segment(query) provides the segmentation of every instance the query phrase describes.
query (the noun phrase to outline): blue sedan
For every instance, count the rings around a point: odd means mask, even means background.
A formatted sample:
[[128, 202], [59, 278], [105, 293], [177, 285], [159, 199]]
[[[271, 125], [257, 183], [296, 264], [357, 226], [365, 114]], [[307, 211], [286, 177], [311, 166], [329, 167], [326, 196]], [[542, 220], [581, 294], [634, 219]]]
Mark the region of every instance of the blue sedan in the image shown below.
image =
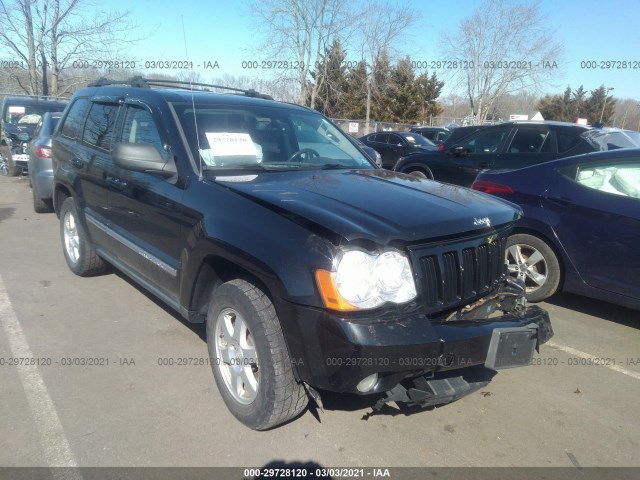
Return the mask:
[[507, 244], [507, 259], [509, 272], [526, 283], [528, 299], [533, 302], [543, 300], [560, 290], [580, 294], [640, 310], [640, 149], [620, 149], [571, 157], [512, 171], [480, 173], [471, 188], [501, 197], [521, 206], [525, 216], [517, 225]]

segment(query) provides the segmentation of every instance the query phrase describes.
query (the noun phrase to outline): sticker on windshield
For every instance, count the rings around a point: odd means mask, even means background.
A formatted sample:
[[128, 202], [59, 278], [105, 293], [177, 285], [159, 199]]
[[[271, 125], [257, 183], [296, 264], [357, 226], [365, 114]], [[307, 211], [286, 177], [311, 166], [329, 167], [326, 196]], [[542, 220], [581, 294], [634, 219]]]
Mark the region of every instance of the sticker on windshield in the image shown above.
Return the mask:
[[24, 106], [10, 106], [9, 105], [8, 110], [9, 113], [24, 114], [25, 112], [26, 111]]
[[214, 157], [223, 156], [257, 156], [257, 150], [249, 134], [245, 133], [206, 132], [206, 136], [210, 147], [211, 153]]
[[214, 132], [205, 132], [209, 145], [209, 149], [199, 149], [203, 161], [207, 166], [228, 167], [239, 167], [260, 164], [263, 159], [262, 147], [258, 144], [254, 142], [248, 133]]

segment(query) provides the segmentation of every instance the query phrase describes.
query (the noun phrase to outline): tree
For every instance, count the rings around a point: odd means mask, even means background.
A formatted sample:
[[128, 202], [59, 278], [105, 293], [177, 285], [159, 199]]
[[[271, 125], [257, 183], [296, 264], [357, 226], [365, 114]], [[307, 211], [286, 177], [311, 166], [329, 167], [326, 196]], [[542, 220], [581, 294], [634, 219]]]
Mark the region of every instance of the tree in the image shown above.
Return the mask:
[[610, 124], [612, 118], [615, 110], [616, 99], [607, 96], [608, 92], [605, 86], [603, 85], [598, 88], [590, 92], [590, 97], [585, 101], [586, 112], [586, 116], [591, 124], [599, 123], [606, 124]]
[[591, 91], [589, 97], [581, 85], [577, 90], [572, 91], [570, 86], [567, 87], [563, 95], [545, 95], [538, 104], [538, 108], [545, 119], [550, 120], [573, 122], [578, 118], [586, 118], [590, 124], [600, 123], [600, 118], [602, 115], [602, 123], [610, 124], [615, 110], [616, 100], [608, 97], [605, 105], [606, 88], [603, 86]]
[[[459, 62], [461, 68], [452, 69], [452, 75], [467, 96], [472, 113], [478, 123], [482, 123], [493, 109], [496, 102], [502, 95], [528, 89], [538, 90], [550, 80], [558, 71], [558, 64], [563, 48], [554, 38], [539, 11], [538, 3], [519, 4], [511, 0], [485, 0], [470, 17], [462, 21], [457, 32], [443, 35], [443, 48], [446, 59]], [[465, 58], [460, 58], [460, 52], [464, 52]]]
[[391, 4], [387, 1], [384, 2], [371, 2], [359, 16], [359, 21], [357, 25], [358, 35], [360, 42], [360, 58], [364, 61], [367, 70], [365, 83], [366, 95], [366, 108], [365, 117], [367, 131], [369, 128], [369, 123], [372, 112], [372, 100], [377, 91], [386, 84], [381, 83], [382, 71], [396, 42], [402, 37], [404, 31], [418, 20], [416, 9], [408, 5]]
[[[329, 49], [321, 57], [315, 68], [311, 73], [314, 88], [316, 83], [320, 84], [315, 88], [310, 89], [317, 91], [317, 95], [313, 101], [314, 107], [327, 116], [337, 118], [343, 115], [342, 103], [343, 103], [347, 88], [347, 75], [346, 52], [342, 47], [340, 40], [335, 38]], [[313, 99], [308, 98], [310, 105]]]
[[347, 0], [255, 0], [252, 10], [259, 29], [263, 32], [265, 39], [262, 50], [266, 52], [272, 57], [293, 62], [296, 67], [290, 71], [296, 73], [299, 92], [299, 103], [311, 106], [315, 106], [315, 99], [322, 85], [324, 72], [316, 72], [316, 82], [310, 82], [311, 72], [332, 39], [339, 37], [342, 31], [350, 22], [350, 13]]
[[21, 75], [13, 75], [13, 78], [26, 93], [33, 95], [62, 95], [77, 81], [70, 76], [65, 86], [60, 85], [63, 72], [71, 72], [74, 61], [106, 60], [122, 46], [133, 41], [129, 36], [134, 26], [127, 21], [128, 12], [97, 13], [88, 9], [94, 6], [87, 0], [16, 0], [11, 3], [6, 0], [0, 0], [0, 45], [7, 49], [18, 59], [22, 60], [27, 67], [28, 73], [28, 83], [24, 84]]

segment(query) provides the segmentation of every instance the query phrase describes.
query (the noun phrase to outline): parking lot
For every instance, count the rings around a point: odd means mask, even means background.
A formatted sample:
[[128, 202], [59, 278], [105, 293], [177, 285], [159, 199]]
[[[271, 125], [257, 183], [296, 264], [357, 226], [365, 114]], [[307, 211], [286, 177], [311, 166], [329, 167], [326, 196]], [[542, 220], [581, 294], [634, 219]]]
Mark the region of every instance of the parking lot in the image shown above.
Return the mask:
[[444, 407], [407, 415], [390, 410], [376, 416], [360, 398], [325, 395], [325, 412], [306, 412], [294, 422], [264, 433], [249, 430], [232, 417], [218, 393], [209, 366], [199, 361], [208, 358], [203, 326], [184, 323], [181, 318], [118, 272], [92, 278], [79, 278], [68, 270], [61, 252], [58, 221], [54, 214], [34, 214], [28, 176], [15, 178], [0, 177], [0, 318], [0, 466], [226, 466], [259, 467], [276, 462], [313, 462], [324, 467], [473, 466], [534, 466], [549, 467], [640, 466], [640, 314], [636, 311], [572, 295], [557, 296], [543, 305], [551, 314], [555, 336], [549, 344], [543, 345], [532, 366], [499, 372], [487, 388]]

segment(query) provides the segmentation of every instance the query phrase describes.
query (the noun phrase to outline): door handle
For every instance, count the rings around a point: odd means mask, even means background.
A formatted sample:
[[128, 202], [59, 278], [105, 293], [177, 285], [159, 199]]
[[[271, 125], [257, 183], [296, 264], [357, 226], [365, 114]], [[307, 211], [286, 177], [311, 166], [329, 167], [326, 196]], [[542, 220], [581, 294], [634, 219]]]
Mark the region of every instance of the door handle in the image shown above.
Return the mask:
[[79, 159], [74, 157], [72, 158], [71, 158], [70, 162], [72, 166], [78, 169], [80, 169], [84, 167], [84, 162], [83, 162]]
[[127, 183], [126, 181], [119, 178], [118, 177], [108, 176], [106, 179], [107, 183], [118, 190], [122, 190], [127, 187]]
[[489, 168], [489, 162], [484, 161], [486, 162], [482, 162], [477, 165], [481, 168], [486, 169], [484, 168]]

